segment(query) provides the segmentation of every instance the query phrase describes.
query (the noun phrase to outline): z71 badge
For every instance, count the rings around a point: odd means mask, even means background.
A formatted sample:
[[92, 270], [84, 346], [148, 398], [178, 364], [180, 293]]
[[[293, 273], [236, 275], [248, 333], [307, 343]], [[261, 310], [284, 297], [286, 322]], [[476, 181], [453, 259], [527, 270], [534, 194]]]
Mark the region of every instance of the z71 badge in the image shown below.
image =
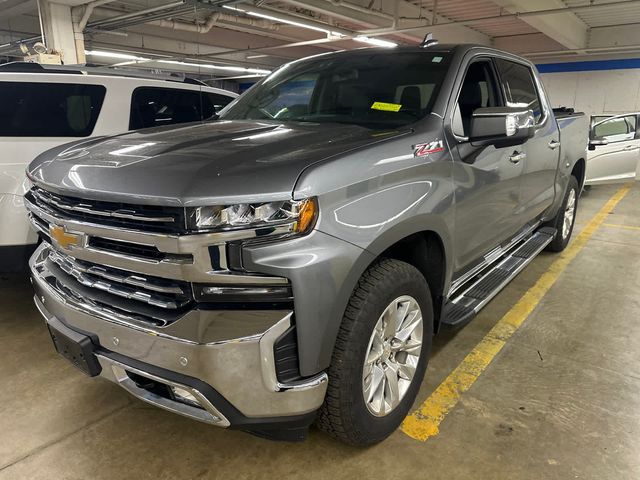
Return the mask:
[[443, 141], [441, 140], [434, 141], [422, 144], [418, 144], [414, 146], [414, 156], [417, 157], [427, 156], [431, 154], [439, 152], [444, 150]]

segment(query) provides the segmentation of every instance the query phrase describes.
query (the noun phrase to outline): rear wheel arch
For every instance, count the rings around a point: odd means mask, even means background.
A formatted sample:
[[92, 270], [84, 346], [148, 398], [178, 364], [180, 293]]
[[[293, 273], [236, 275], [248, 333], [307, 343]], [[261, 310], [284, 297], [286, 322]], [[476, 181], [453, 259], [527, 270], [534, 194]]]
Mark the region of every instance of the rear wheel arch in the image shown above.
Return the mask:
[[581, 158], [574, 165], [570, 174], [575, 177], [578, 182], [579, 187], [579, 191], [581, 191], [584, 185], [585, 180], [586, 176], [586, 163], [585, 159]]

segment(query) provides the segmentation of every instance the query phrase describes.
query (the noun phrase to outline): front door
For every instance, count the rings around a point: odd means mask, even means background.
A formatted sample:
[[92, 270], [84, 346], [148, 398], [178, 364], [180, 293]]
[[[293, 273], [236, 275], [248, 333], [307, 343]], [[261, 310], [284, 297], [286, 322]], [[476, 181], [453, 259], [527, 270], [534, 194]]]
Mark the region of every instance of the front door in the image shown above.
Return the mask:
[[586, 184], [623, 183], [635, 179], [640, 160], [640, 137], [638, 133], [637, 114], [616, 116], [605, 119], [595, 118], [590, 133], [591, 141], [587, 159]]
[[497, 57], [496, 64], [507, 106], [527, 108], [533, 112], [536, 124], [535, 136], [529, 139], [521, 146], [523, 174], [521, 178], [520, 201], [518, 216], [521, 226], [536, 220], [553, 204], [555, 194], [555, 182], [560, 152], [560, 133], [556, 122], [552, 114], [551, 107], [545, 103], [545, 97], [541, 91], [541, 87], [536, 81], [531, 66]]
[[503, 98], [499, 88], [492, 59], [480, 57], [470, 61], [460, 85], [457, 99], [449, 108], [451, 114], [447, 132], [447, 137], [454, 159], [454, 174], [456, 209], [454, 238], [455, 246], [454, 271], [459, 275], [481, 261], [484, 257], [506, 240], [516, 234], [521, 227], [517, 219], [520, 177], [523, 171], [523, 163], [518, 160], [521, 151], [519, 146], [497, 148], [493, 146], [475, 146], [467, 140], [472, 112], [478, 108], [504, 106]]

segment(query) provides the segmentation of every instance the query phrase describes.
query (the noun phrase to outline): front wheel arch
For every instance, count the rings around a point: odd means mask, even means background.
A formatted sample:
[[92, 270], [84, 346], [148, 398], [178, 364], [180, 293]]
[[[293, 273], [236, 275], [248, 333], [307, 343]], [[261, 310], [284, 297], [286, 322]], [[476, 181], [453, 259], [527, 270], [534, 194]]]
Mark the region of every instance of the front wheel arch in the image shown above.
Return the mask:
[[[417, 395], [424, 376], [431, 347], [433, 332], [433, 313], [429, 289], [425, 279], [413, 266], [397, 260], [380, 259], [365, 271], [351, 296], [340, 327], [330, 365], [328, 369], [329, 381], [325, 401], [319, 412], [317, 423], [321, 429], [338, 439], [355, 446], [367, 446], [381, 441], [396, 430], [408, 413]], [[408, 295], [419, 303], [421, 315], [422, 342], [418, 360], [408, 389], [395, 407], [381, 416], [372, 414], [364, 397], [366, 390], [364, 377], [370, 338], [388, 304]]]

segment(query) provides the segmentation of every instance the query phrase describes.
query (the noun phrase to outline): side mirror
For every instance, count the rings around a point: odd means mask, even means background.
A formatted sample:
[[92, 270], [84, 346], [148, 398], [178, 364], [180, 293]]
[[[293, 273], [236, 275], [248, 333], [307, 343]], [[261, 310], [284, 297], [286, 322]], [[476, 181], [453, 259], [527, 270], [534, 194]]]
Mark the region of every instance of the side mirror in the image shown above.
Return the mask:
[[534, 136], [535, 130], [535, 118], [531, 110], [525, 110], [515, 107], [492, 107], [488, 108], [480, 108], [473, 111], [471, 121], [469, 139], [471, 142], [488, 144], [505, 143], [514, 144], [521, 143]]
[[597, 146], [609, 145], [608, 144], [608, 140], [604, 138], [594, 138], [589, 141], [589, 150], [595, 150]]

